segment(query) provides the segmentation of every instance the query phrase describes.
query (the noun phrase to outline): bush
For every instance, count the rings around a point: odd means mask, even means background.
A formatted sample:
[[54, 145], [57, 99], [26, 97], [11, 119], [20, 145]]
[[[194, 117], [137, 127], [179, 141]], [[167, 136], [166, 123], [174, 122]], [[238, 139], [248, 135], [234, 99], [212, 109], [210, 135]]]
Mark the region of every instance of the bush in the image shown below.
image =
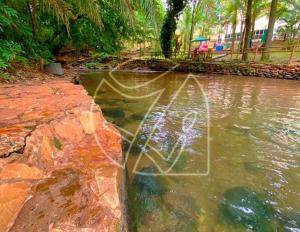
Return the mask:
[[16, 56], [22, 52], [21, 45], [12, 41], [0, 40], [0, 70], [9, 66], [9, 62], [13, 59], [17, 57]]

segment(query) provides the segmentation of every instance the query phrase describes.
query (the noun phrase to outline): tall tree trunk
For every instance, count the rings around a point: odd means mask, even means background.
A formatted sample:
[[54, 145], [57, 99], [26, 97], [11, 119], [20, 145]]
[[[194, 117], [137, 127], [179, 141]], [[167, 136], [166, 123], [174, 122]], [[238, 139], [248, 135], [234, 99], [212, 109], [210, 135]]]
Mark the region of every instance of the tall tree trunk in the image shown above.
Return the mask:
[[32, 29], [33, 37], [36, 37], [36, 12], [35, 14], [36, 10], [36, 7], [35, 0], [32, 0], [30, 3], [30, 0], [27, 0], [27, 9], [30, 16]]
[[238, 51], [242, 51], [242, 47], [244, 34], [244, 28], [243, 30], [244, 26], [244, 19], [243, 14], [241, 14], [241, 18], [240, 33], [240, 39], [238, 47]]
[[251, 26], [252, 8], [253, 0], [248, 0], [247, 3], [247, 10], [245, 24], [245, 38], [243, 47], [243, 51], [242, 60], [244, 61], [248, 61], [248, 55], [247, 50], [250, 46], [250, 40], [251, 30]]
[[251, 35], [251, 39], [254, 39], [255, 33], [255, 28], [256, 14], [254, 9], [253, 11], [252, 18], [252, 22]]
[[166, 15], [161, 31], [160, 35], [160, 39], [162, 51], [166, 59], [167, 58], [171, 58], [172, 55], [174, 38], [176, 29], [178, 16], [179, 16], [181, 12], [184, 8], [186, 3], [184, 0], [169, 0], [168, 2], [169, 8]]
[[236, 37], [236, 33], [237, 19], [237, 15], [238, 11], [237, 7], [235, 7], [234, 12], [232, 24], [232, 34], [231, 47], [231, 51], [233, 54], [235, 45]]
[[190, 55], [191, 51], [191, 46], [194, 32], [195, 20], [195, 16], [198, 6], [200, 2], [200, 0], [193, 0], [193, 4], [192, 15], [191, 25], [189, 39], [188, 54], [188, 58], [190, 58], [191, 54]]
[[243, 47], [245, 35], [245, 28], [244, 21], [242, 25], [243, 27], [241, 29], [240, 38], [239, 49], [238, 49], [241, 53], [243, 51]]
[[274, 26], [276, 18], [276, 12], [278, 0], [272, 0], [271, 5], [270, 13], [269, 18], [268, 26], [267, 37], [265, 45], [265, 48], [262, 55], [261, 60], [264, 61], [268, 61], [270, 57], [270, 48], [272, 41]]

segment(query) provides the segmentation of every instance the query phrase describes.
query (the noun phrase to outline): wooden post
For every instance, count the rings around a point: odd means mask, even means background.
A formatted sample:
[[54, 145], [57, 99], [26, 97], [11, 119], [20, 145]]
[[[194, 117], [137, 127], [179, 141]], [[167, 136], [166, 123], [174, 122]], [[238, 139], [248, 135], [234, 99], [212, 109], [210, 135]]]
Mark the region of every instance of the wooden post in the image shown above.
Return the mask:
[[255, 63], [256, 59], [258, 52], [259, 47], [256, 47], [255, 52], [254, 58], [253, 60]]

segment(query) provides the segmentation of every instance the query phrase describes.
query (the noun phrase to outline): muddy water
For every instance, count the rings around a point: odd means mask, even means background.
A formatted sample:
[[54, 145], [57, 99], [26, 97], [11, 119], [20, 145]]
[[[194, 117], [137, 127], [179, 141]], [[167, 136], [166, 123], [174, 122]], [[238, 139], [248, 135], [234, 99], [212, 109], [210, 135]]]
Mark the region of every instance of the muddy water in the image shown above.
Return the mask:
[[106, 118], [117, 126], [123, 135], [123, 154], [127, 159], [132, 203], [129, 207], [133, 211], [134, 219], [131, 223], [134, 230], [142, 231], [300, 231], [300, 170], [299, 166], [300, 156], [300, 82], [259, 78], [251, 78], [232, 76], [200, 76], [187, 78], [186, 74], [170, 73], [163, 76], [159, 73], [143, 73], [119, 72], [110, 77], [108, 73], [87, 74], [82, 76], [84, 86], [101, 107]]

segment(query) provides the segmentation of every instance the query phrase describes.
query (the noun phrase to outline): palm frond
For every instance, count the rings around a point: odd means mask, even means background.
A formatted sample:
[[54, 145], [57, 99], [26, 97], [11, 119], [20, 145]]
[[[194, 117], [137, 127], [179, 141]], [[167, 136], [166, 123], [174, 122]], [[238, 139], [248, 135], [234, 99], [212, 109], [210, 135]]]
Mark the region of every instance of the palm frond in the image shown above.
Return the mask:
[[98, 1], [99, 0], [72, 0], [72, 5], [76, 8], [77, 14], [82, 15], [86, 15], [90, 20], [99, 25], [101, 25], [102, 24], [100, 16], [100, 7]]
[[161, 1], [153, 0], [132, 0], [134, 5], [136, 6], [136, 8], [144, 12], [145, 16], [151, 23], [152, 21], [155, 28], [155, 32], [156, 30], [158, 33], [158, 29], [162, 19], [161, 11], [162, 11]]
[[112, 5], [119, 11], [121, 16], [128, 20], [128, 21], [132, 26], [134, 23], [135, 19], [134, 14], [135, 16], [133, 1], [131, 0], [112, 0]]
[[63, 0], [41, 0], [38, 2], [38, 6], [42, 12], [47, 12], [53, 15], [57, 20], [57, 21], [61, 22], [65, 24], [68, 32], [69, 34], [70, 29], [69, 24], [69, 20], [72, 18], [74, 18], [74, 14], [72, 12], [72, 5]]

